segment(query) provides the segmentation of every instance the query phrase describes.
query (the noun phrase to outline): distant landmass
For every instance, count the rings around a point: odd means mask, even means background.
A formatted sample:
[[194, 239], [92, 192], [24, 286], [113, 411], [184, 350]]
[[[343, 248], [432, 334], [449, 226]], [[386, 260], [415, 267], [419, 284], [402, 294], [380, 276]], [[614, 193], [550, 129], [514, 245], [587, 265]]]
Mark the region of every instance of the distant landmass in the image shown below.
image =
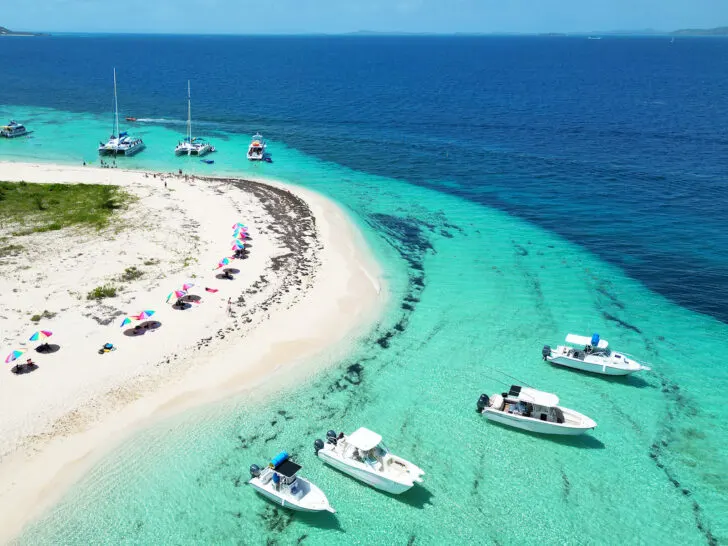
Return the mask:
[[0, 36], [46, 36], [49, 34], [40, 33], [24, 32], [20, 32], [12, 31], [4, 27], [0, 26]]
[[728, 36], [728, 27], [718, 27], [710, 29], [682, 29], [671, 32], [670, 34], [674, 35], [693, 36]]

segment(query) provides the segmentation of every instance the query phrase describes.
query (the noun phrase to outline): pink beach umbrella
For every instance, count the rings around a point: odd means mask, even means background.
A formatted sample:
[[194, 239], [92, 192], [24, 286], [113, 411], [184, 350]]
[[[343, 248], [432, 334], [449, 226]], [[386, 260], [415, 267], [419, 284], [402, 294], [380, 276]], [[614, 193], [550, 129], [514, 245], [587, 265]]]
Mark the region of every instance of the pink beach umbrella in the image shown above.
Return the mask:
[[42, 330], [34, 333], [29, 339], [31, 341], [39, 341], [44, 340], [52, 336], [54, 334], [50, 331]]
[[221, 260], [220, 261], [215, 269], [219, 269], [229, 264], [230, 263], [230, 259], [226, 257]]
[[6, 358], [4, 362], [9, 363], [14, 361], [24, 354], [27, 351], [24, 349], [15, 349], [17, 350], [13, 350]]
[[238, 222], [234, 224], [231, 229], [235, 230], [242, 229], [246, 229], [247, 231], [247, 226], [244, 224], [240, 222]]
[[186, 291], [182, 290], [176, 290], [174, 291], [168, 295], [167, 300], [166, 299], [167, 303], [173, 298], [178, 299], [186, 295], [187, 293]]
[[191, 288], [195, 286], [195, 284], [190, 282], [183, 283], [182, 290], [187, 291]]

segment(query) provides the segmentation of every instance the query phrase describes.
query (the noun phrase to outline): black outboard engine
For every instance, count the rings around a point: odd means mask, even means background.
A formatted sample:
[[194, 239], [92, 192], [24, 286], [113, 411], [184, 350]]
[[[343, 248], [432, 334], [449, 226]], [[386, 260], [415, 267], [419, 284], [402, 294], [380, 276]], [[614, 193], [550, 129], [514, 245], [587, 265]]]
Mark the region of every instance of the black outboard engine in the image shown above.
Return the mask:
[[324, 442], [320, 439], [316, 439], [314, 443], [315, 453], [316, 454], [318, 454], [319, 451], [324, 448]]
[[253, 463], [250, 467], [250, 472], [251, 476], [255, 478], [260, 476], [261, 470], [259, 466]]
[[551, 347], [548, 345], [544, 345], [542, 350], [542, 354], [544, 361], [546, 361], [548, 356], [552, 355], [551, 354]]
[[330, 430], [326, 432], [327, 442], [333, 445], [337, 445], [337, 434], [334, 430]]
[[477, 409], [476, 411], [481, 414], [483, 410], [489, 406], [490, 402], [489, 397], [485, 394], [481, 394], [481, 395], [477, 402]]

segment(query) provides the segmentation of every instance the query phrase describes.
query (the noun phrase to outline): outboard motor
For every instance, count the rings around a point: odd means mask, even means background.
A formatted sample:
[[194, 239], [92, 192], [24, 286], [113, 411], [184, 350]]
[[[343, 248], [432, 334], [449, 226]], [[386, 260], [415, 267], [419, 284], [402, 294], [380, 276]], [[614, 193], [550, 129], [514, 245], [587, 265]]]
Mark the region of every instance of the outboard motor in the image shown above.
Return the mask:
[[251, 476], [255, 478], [260, 476], [261, 470], [259, 466], [253, 463], [250, 467], [250, 472]]
[[320, 450], [324, 448], [324, 442], [320, 439], [316, 439], [314, 443], [315, 452], [316, 456]]
[[548, 358], [551, 354], [551, 347], [548, 345], [544, 345], [542, 349], [542, 356], [545, 362], [546, 360], [547, 362], [547, 356]]
[[489, 406], [490, 402], [489, 397], [485, 394], [481, 394], [481, 395], [477, 402], [477, 409], [476, 411], [481, 414], [483, 410]]
[[337, 445], [337, 434], [334, 430], [330, 430], [326, 432], [327, 442], [333, 445]]

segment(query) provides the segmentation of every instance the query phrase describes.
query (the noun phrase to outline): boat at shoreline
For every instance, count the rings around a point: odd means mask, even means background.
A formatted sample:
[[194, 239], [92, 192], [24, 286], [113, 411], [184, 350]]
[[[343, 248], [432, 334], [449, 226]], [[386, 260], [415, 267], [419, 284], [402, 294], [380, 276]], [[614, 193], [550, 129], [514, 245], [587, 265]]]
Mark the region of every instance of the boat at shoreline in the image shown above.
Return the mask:
[[119, 125], [118, 102], [116, 72], [114, 67], [114, 123], [111, 136], [106, 143], [100, 142], [98, 150], [99, 154], [103, 156], [109, 155], [118, 156], [131, 156], [143, 150], [146, 146], [141, 138], [130, 136], [126, 131], [120, 132]]
[[380, 435], [368, 429], [361, 427], [349, 435], [339, 434], [332, 430], [326, 433], [327, 440], [325, 444], [321, 439], [317, 439], [314, 444], [317, 456], [324, 462], [341, 471], [377, 489], [393, 494], [400, 494], [412, 488], [415, 483], [422, 483], [423, 470], [412, 463], [391, 453], [383, 443]]
[[216, 151], [214, 147], [204, 139], [195, 137], [192, 137], [191, 104], [190, 82], [188, 79], [188, 109], [187, 130], [187, 134], [184, 140], [178, 143], [178, 144], [175, 148], [175, 155], [194, 155], [202, 157], [207, 154]]
[[266, 151], [267, 145], [262, 135], [257, 132], [253, 137], [248, 149], [247, 156], [249, 160], [254, 161], [261, 161], [265, 160], [267, 156]]
[[296, 475], [302, 467], [290, 459], [288, 453], [282, 452], [276, 456], [266, 468], [262, 469], [253, 463], [250, 468], [251, 478], [248, 482], [257, 492], [283, 507], [302, 512], [321, 512], [325, 511], [335, 513], [326, 496], [318, 487], [309, 481]]
[[545, 345], [542, 350], [542, 356], [544, 360], [553, 364], [604, 375], [621, 376], [630, 374], [639, 371], [651, 371], [650, 367], [641, 364], [627, 355], [613, 352], [608, 347], [608, 342], [595, 333], [591, 338], [568, 333], [565, 340], [569, 345], [560, 345], [553, 350], [549, 345]]
[[583, 434], [596, 427], [596, 422], [584, 415], [568, 408], [559, 406], [559, 400], [556, 395], [531, 388], [512, 385], [507, 393], [494, 394], [490, 397], [482, 393], [477, 403], [477, 412], [485, 415], [489, 420], [531, 432], [554, 435], [578, 435]]
[[0, 126], [0, 136], [7, 138], [14, 138], [28, 135], [30, 133], [25, 126], [19, 123], [12, 119], [8, 124], [4, 126]]

